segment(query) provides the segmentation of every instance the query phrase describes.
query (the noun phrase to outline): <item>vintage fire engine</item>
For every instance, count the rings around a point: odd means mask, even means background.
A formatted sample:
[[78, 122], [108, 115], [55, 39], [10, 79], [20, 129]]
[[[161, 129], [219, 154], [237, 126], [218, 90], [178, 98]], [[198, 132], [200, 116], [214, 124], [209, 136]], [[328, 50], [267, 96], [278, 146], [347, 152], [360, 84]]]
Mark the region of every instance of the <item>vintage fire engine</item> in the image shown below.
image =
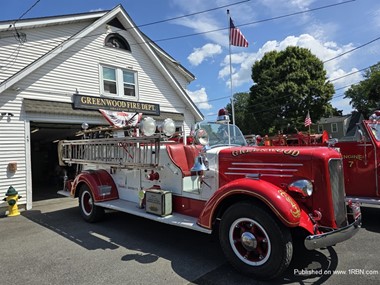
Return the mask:
[[[380, 173], [379, 163], [380, 159], [380, 111], [376, 111], [370, 116], [369, 120], [364, 120], [357, 124], [355, 130], [351, 136], [346, 136], [334, 141], [334, 147], [339, 148], [343, 158], [343, 162], [346, 196], [346, 200], [354, 201], [369, 205], [380, 205], [379, 177]], [[324, 134], [313, 134], [309, 135], [300, 133], [291, 135], [279, 135], [271, 138], [270, 145], [285, 145], [308, 146], [327, 146], [328, 135], [324, 130]]]
[[357, 127], [356, 137], [346, 138], [340, 140], [336, 143], [336, 147], [340, 148], [343, 158], [345, 185], [347, 196], [347, 198], [364, 204], [375, 204], [380, 205], [379, 180], [380, 171], [379, 167], [380, 155], [380, 111], [376, 111], [370, 118], [369, 120], [363, 120]]
[[174, 122], [167, 118], [162, 126], [156, 127], [154, 119], [146, 118], [140, 123], [140, 131], [133, 131], [133, 136], [128, 137], [89, 138], [90, 130], [84, 131], [85, 139], [60, 141], [59, 156], [62, 163], [67, 165], [74, 164], [81, 166], [75, 178], [66, 182], [67, 187], [59, 193], [79, 198], [79, 208], [84, 219], [89, 222], [96, 222], [104, 215], [104, 209], [116, 210], [164, 223], [210, 234], [214, 231], [218, 233], [221, 247], [228, 261], [239, 271], [259, 279], [272, 279], [283, 273], [291, 262], [295, 237], [303, 236], [305, 247], [310, 250], [331, 246], [349, 239], [359, 230], [361, 223], [360, 207], [354, 203], [346, 203], [341, 154], [333, 147], [262, 147], [248, 146], [242, 133], [235, 125], [229, 124], [228, 116], [223, 111], [219, 114], [217, 122], [200, 123], [196, 126], [193, 144], [168, 139], [174, 132]]

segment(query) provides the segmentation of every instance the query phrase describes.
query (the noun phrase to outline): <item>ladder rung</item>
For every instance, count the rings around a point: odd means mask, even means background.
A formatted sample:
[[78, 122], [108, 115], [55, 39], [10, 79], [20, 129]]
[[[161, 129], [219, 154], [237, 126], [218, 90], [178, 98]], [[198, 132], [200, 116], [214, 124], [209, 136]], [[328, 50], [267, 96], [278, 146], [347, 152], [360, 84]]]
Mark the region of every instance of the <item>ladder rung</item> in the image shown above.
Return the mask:
[[69, 140], [60, 141], [59, 146], [59, 153], [61, 162], [68, 164], [71, 163], [80, 164], [93, 163], [104, 164], [121, 168], [152, 168], [158, 166], [159, 162], [160, 135], [149, 137], [138, 137], [116, 138], [88, 139], [67, 141]]

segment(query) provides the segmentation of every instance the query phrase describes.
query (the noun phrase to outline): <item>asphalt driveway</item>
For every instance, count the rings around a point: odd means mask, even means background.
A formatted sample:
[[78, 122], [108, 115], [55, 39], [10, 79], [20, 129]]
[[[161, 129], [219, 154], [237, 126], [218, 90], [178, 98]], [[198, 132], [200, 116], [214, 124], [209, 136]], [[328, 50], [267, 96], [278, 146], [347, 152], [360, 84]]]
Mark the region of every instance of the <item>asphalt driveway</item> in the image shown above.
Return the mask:
[[380, 208], [363, 208], [363, 226], [357, 235], [347, 242], [326, 249], [311, 251], [297, 251], [290, 267], [283, 277], [267, 283], [256, 281], [239, 274], [227, 263], [219, 246], [218, 239], [212, 236], [147, 220], [122, 213], [108, 213], [106, 219], [100, 223], [90, 224], [82, 221], [76, 201], [69, 198], [58, 198], [35, 202], [31, 211], [23, 211], [19, 217], [0, 217], [0, 284], [142, 284], [227, 284], [339, 284], [380, 284], [380, 260], [379, 256], [380, 220]]

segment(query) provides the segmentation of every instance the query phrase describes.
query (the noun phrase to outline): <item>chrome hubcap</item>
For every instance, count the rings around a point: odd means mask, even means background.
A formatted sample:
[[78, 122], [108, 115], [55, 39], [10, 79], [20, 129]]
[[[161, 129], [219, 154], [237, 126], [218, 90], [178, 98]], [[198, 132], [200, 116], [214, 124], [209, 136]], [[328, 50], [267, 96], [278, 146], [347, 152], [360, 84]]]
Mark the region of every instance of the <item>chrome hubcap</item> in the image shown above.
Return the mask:
[[243, 246], [246, 250], [251, 251], [257, 248], [257, 240], [255, 236], [250, 232], [244, 232], [241, 236], [241, 241]]

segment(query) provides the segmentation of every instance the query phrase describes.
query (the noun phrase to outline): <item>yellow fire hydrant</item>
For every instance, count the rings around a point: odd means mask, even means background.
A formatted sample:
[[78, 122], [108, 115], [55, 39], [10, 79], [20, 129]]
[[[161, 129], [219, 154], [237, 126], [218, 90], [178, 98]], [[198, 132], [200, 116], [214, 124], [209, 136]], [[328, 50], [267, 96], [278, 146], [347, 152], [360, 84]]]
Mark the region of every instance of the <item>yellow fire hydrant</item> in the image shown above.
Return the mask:
[[15, 189], [14, 189], [11, 185], [5, 195], [8, 196], [2, 200], [5, 201], [7, 201], [8, 205], [8, 216], [16, 216], [20, 215], [17, 204], [18, 199], [22, 198]]

